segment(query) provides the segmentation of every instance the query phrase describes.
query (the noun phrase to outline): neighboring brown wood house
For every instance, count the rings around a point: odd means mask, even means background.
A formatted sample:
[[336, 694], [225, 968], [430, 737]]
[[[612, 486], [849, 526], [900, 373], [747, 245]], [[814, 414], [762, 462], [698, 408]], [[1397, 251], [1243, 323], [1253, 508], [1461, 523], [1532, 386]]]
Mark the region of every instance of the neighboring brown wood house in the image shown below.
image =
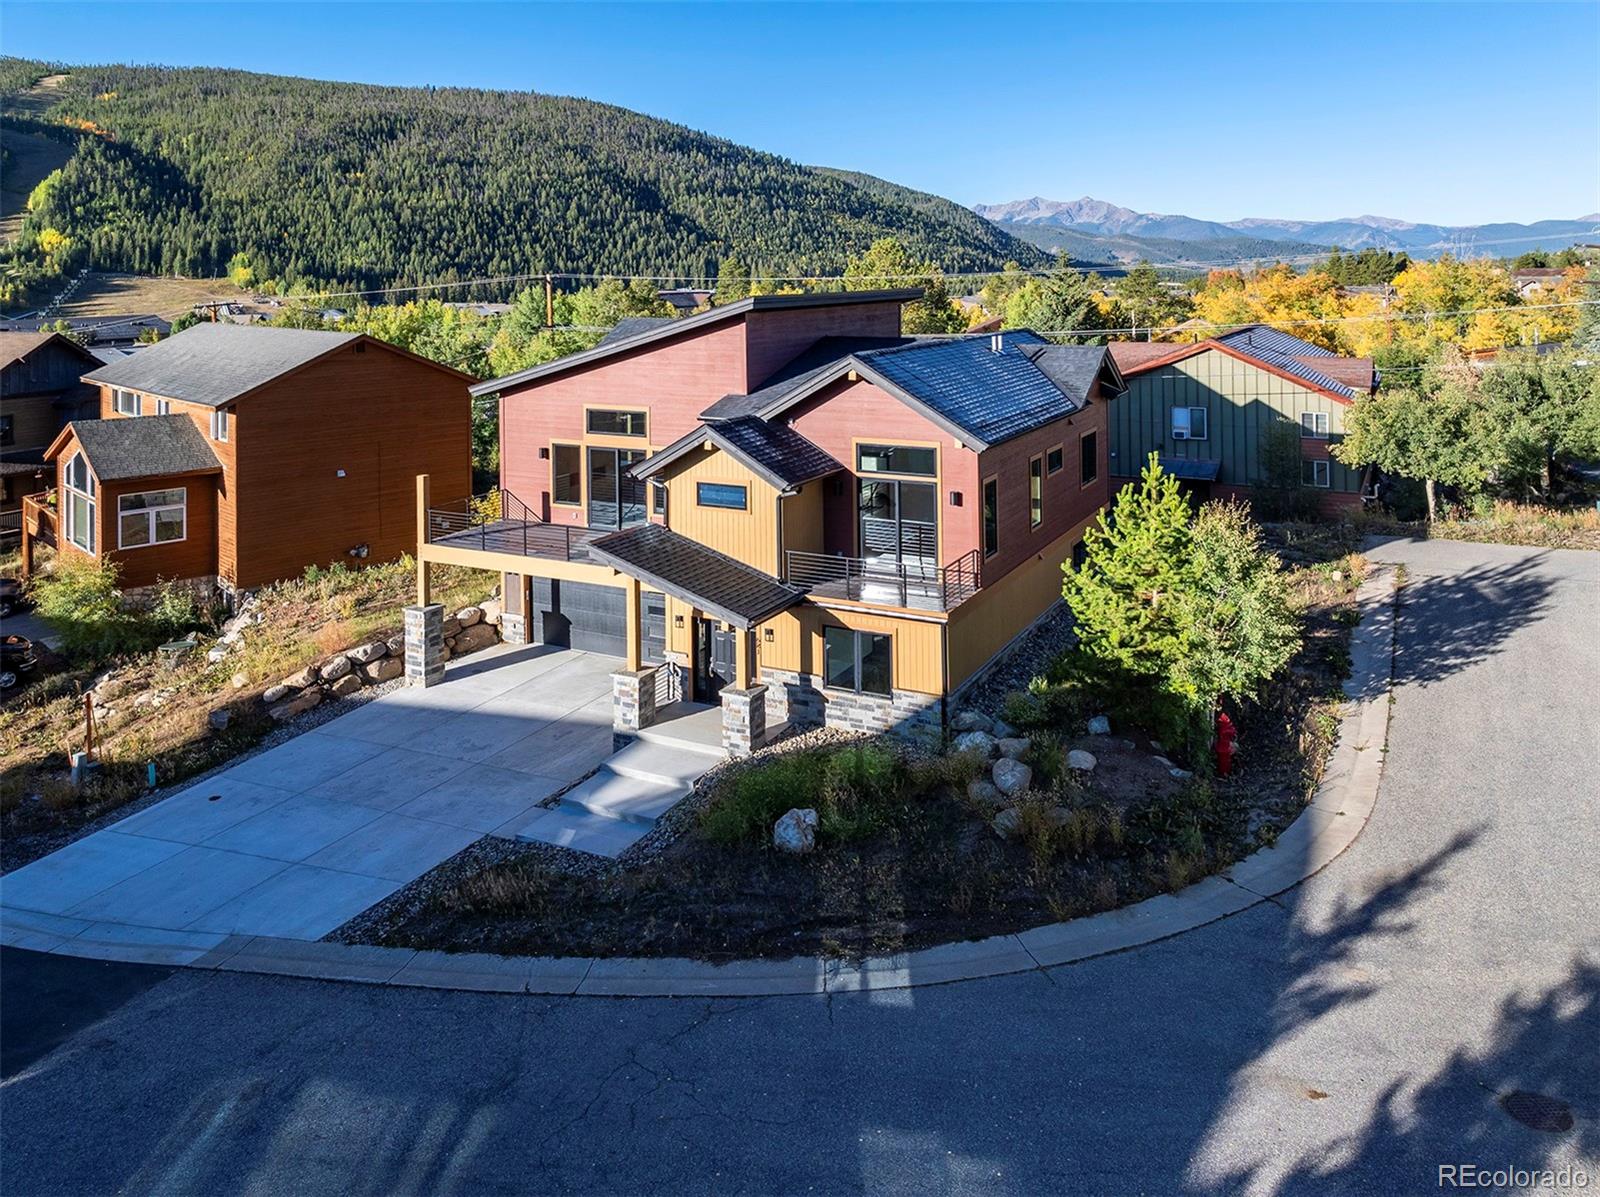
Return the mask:
[[100, 359], [69, 338], [53, 332], [0, 332], [0, 533], [17, 531], [22, 496], [47, 489], [44, 478], [44, 451], [68, 421], [92, 416], [97, 409], [98, 391], [80, 380], [82, 375], [102, 364]]
[[216, 323], [193, 328], [83, 377], [99, 389], [100, 419], [69, 423], [45, 451], [55, 475], [59, 549], [117, 562], [124, 587], [143, 587], [165, 579], [213, 580], [229, 593], [300, 574], [307, 566], [392, 560], [415, 548], [414, 478], [420, 473], [447, 476], [451, 487], [464, 493], [470, 485], [470, 377], [364, 335]]

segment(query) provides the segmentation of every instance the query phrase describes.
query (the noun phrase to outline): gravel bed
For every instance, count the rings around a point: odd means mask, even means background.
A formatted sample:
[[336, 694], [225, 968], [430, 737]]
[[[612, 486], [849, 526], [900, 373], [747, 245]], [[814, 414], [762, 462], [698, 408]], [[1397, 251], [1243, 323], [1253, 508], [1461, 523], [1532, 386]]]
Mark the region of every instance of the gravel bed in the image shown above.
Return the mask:
[[971, 708], [993, 716], [999, 715], [1007, 694], [1025, 689], [1032, 678], [1041, 674], [1075, 644], [1072, 614], [1063, 602], [1047, 613], [1007, 656], [993, 666], [987, 673], [961, 693], [955, 705], [959, 708]]

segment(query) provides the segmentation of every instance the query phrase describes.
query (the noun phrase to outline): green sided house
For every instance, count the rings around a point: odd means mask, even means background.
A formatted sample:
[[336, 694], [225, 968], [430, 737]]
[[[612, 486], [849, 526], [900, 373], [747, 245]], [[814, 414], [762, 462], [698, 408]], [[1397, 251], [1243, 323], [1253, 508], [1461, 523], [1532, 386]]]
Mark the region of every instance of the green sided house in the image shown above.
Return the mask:
[[1378, 379], [1370, 359], [1346, 357], [1264, 325], [1251, 325], [1193, 344], [1129, 342], [1109, 346], [1129, 389], [1109, 404], [1109, 469], [1114, 481], [1136, 478], [1151, 452], [1199, 498], [1249, 497], [1252, 489], [1267, 483], [1259, 451], [1263, 431], [1279, 420], [1300, 429], [1301, 486], [1317, 493], [1322, 511], [1331, 514], [1361, 505], [1364, 472], [1335, 461], [1328, 450], [1342, 438], [1344, 413], [1362, 396], [1372, 394]]

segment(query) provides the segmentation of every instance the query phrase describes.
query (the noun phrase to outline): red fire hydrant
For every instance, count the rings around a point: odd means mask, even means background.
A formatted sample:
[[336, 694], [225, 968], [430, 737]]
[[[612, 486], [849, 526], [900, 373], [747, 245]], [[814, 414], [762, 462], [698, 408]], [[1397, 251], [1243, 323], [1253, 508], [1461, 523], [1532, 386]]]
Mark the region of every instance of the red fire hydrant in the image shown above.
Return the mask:
[[1227, 777], [1230, 773], [1237, 737], [1237, 732], [1229, 716], [1224, 711], [1217, 714], [1215, 747], [1217, 776]]

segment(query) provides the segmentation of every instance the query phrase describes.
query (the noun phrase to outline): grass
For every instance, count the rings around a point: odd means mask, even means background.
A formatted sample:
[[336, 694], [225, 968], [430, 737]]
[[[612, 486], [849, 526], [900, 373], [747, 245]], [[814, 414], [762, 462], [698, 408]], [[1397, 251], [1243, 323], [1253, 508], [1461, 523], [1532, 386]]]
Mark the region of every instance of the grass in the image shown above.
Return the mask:
[[[3, 838], [3, 863], [9, 867], [59, 845], [60, 836], [143, 794], [150, 764], [155, 764], [158, 784], [165, 786], [213, 768], [253, 746], [274, 726], [259, 698], [264, 690], [294, 671], [346, 648], [401, 631], [400, 608], [413, 598], [414, 563], [403, 561], [353, 570], [337, 567], [263, 589], [259, 596], [260, 624], [246, 630], [241, 649], [212, 665], [199, 650], [169, 670], [150, 652], [100, 659], [67, 660], [63, 669], [37, 680], [0, 704], [0, 834]], [[126, 693], [107, 702], [111, 713], [96, 722], [101, 778], [80, 795], [67, 786], [69, 757], [86, 743], [84, 695], [109, 668]], [[434, 598], [451, 609], [482, 600], [495, 587], [495, 575], [453, 567], [434, 567]], [[208, 728], [207, 716], [220, 706], [230, 710], [229, 728], [219, 733]], [[143, 692], [153, 697], [137, 706], [133, 698]]]

